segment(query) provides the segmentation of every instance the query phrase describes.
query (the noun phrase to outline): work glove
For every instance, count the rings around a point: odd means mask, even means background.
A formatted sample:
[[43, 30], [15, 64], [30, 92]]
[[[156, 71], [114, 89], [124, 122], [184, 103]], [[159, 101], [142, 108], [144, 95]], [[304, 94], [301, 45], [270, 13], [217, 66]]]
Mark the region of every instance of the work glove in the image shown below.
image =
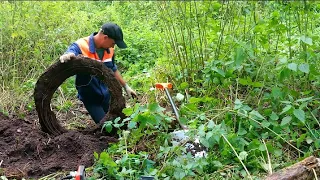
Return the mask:
[[64, 63], [71, 59], [71, 57], [75, 57], [75, 54], [73, 53], [65, 53], [67, 54], [62, 54], [64, 55], [60, 56], [60, 62], [63, 63]]
[[124, 87], [126, 92], [128, 96], [133, 98], [137, 98], [137, 95], [135, 91], [131, 89], [131, 87], [126, 83]]

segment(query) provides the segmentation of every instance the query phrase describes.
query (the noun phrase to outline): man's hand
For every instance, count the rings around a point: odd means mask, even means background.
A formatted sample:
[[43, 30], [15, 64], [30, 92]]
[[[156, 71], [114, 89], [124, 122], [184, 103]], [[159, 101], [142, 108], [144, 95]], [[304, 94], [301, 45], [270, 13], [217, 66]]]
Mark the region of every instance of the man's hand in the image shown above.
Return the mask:
[[133, 98], [137, 98], [137, 95], [135, 91], [131, 89], [131, 87], [127, 85], [129, 84], [124, 84], [126, 85], [124, 87], [126, 92], [128, 96]]
[[61, 57], [60, 55], [60, 62], [62, 63], [66, 62], [72, 58], [70, 57], [75, 57], [75, 54], [73, 53], [69, 53], [65, 54], [64, 53]]

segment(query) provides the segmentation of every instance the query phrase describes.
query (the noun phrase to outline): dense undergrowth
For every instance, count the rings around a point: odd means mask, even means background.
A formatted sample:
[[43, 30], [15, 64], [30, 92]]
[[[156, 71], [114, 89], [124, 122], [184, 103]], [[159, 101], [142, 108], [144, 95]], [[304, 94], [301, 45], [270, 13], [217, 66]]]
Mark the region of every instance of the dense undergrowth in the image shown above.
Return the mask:
[[[32, 96], [35, 83], [40, 74], [62, 54], [70, 43], [99, 29], [100, 25], [108, 21], [114, 21], [123, 28], [128, 48], [124, 50], [117, 49], [117, 63], [125, 78], [137, 91], [141, 101], [130, 100], [124, 112], [128, 116], [129, 130], [120, 132], [120, 143], [115, 144], [104, 152], [93, 154], [97, 161], [93, 168], [93, 179], [99, 177], [113, 179], [136, 179], [142, 175], [150, 175], [162, 179], [181, 179], [194, 177], [200, 179], [258, 179], [310, 155], [319, 156], [320, 140], [320, 102], [319, 49], [320, 26], [319, 28], [320, 4], [317, 2], [274, 2], [260, 1], [240, 2], [236, 1], [214, 2], [72, 2], [1, 2], [0, 26], [1, 30], [1, 75], [0, 110], [7, 114], [17, 113], [23, 116], [25, 112], [35, 109]], [[171, 82], [175, 85], [172, 94], [181, 114], [181, 120], [188, 125], [192, 132], [189, 136], [198, 136], [202, 144], [208, 148], [208, 156], [204, 158], [194, 158], [181, 147], [172, 146], [168, 131], [170, 123], [174, 118], [173, 113], [163, 111], [168, 104], [164, 93], [153, 89], [155, 82]], [[72, 109], [76, 95], [73, 78], [69, 78], [58, 90], [52, 103], [57, 110], [67, 111]], [[105, 124], [105, 131], [122, 126], [122, 122], [118, 119]]]

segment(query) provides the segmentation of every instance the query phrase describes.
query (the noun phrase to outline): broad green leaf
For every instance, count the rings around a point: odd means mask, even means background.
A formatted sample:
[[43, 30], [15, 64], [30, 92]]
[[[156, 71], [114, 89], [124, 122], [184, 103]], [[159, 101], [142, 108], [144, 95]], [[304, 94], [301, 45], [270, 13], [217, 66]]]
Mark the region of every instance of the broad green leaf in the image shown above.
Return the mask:
[[100, 159], [105, 167], [106, 166], [116, 167], [117, 165], [109, 155], [108, 153], [104, 152], [103, 151], [100, 155]]
[[248, 85], [249, 83], [247, 79], [239, 78], [239, 83], [242, 85]]
[[280, 88], [276, 87], [274, 87], [273, 86], [272, 91], [271, 93], [274, 98], [279, 98], [280, 97], [282, 93]]
[[212, 2], [212, 4], [211, 4], [213, 9], [216, 11], [218, 11], [221, 7], [222, 5], [218, 2]]
[[309, 37], [302, 35], [300, 38], [301, 41], [309, 45], [310, 45], [314, 44], [312, 43], [312, 39]]
[[223, 167], [223, 164], [219, 161], [212, 161], [212, 164], [216, 167]]
[[253, 82], [250, 84], [254, 87], [263, 87], [263, 84], [259, 82]]
[[216, 67], [213, 67], [212, 70], [216, 72], [222, 76], [225, 77], [225, 72], [223, 70]]
[[112, 122], [110, 121], [106, 121], [108, 122], [105, 122], [103, 126], [108, 133], [110, 133], [111, 132], [113, 127], [112, 126]]
[[215, 125], [214, 121], [213, 120], [209, 120], [207, 127], [211, 129], [213, 129]]
[[266, 119], [257, 111], [253, 110], [248, 114], [254, 119], [260, 119], [258, 120]]
[[270, 126], [270, 122], [266, 121], [268, 120], [263, 120], [261, 124], [262, 124], [263, 128], [264, 126], [265, 128]]
[[186, 82], [182, 82], [180, 85], [180, 89], [185, 89], [189, 87], [189, 84]]
[[260, 144], [258, 149], [261, 151], [265, 151], [266, 149], [264, 144]]
[[206, 147], [209, 148], [210, 146], [209, 141], [205, 138], [200, 138], [200, 143]]
[[286, 105], [285, 109], [284, 107], [281, 113], [280, 114], [280, 115], [290, 110], [292, 107], [291, 105]]
[[277, 157], [280, 157], [282, 154], [282, 150], [281, 149], [277, 149], [274, 151], [274, 155]]
[[280, 58], [279, 59], [279, 64], [283, 64], [287, 63], [287, 58], [286, 57], [282, 57]]
[[236, 110], [241, 108], [242, 106], [242, 102], [238, 99], [235, 100], [235, 105], [234, 109]]
[[202, 137], [206, 135], [205, 131], [205, 127], [203, 124], [199, 126], [198, 129], [198, 136]]
[[133, 108], [124, 108], [122, 111], [126, 116], [130, 116], [133, 112]]
[[196, 112], [200, 110], [198, 109], [196, 104], [194, 103], [189, 103], [185, 105], [185, 106], [188, 111], [195, 111]]
[[308, 90], [300, 93], [303, 95], [307, 95], [313, 92], [313, 90]]
[[205, 113], [202, 113], [198, 116], [200, 120], [205, 120], [206, 118]]
[[295, 101], [297, 102], [305, 102], [313, 99], [313, 96], [310, 97], [304, 98], [302, 98]]
[[241, 136], [242, 136], [248, 133], [247, 132], [242, 126], [240, 126], [238, 131], [238, 135]]
[[289, 63], [288, 66], [289, 69], [295, 71], [297, 71], [297, 64], [295, 63]]
[[278, 120], [279, 118], [279, 117], [276, 113], [272, 112], [271, 116], [270, 114], [270, 119], [274, 121]]
[[281, 126], [283, 126], [287, 124], [291, 121], [292, 117], [291, 116], [287, 116], [283, 118], [281, 122]]
[[294, 113], [295, 117], [297, 118], [304, 123], [305, 121], [305, 112], [303, 110], [299, 109], [295, 109], [293, 113]]
[[249, 123], [255, 128], [261, 128], [261, 125], [254, 121], [250, 120]]
[[221, 134], [224, 134], [224, 131], [222, 130], [220, 125], [216, 125], [218, 126], [214, 126], [216, 127], [212, 130], [213, 134], [212, 138], [217, 142], [219, 143], [221, 136]]
[[[146, 124], [149, 123], [150, 123], [150, 119], [146, 118], [148, 117], [143, 116], [140, 114], [137, 116], [136, 117], [137, 120], [134, 121], [139, 121], [140, 123], [139, 122], [140, 128], [142, 128], [146, 127]], [[153, 123], [155, 123], [155, 119], [153, 119]]]
[[210, 138], [214, 135], [213, 131], [209, 131], [208, 134], [207, 132], [205, 138], [209, 141]]
[[[262, 140], [263, 139], [268, 139], [269, 135], [269, 133], [267, 132], [263, 133], [261, 135]], [[270, 122], [269, 124], [271, 124]]]
[[238, 133], [237, 131], [238, 135], [240, 135], [241, 136], [247, 133], [247, 132], [242, 126], [242, 122], [240, 119], [238, 127]]
[[260, 144], [259, 140], [255, 139], [253, 139], [248, 146], [249, 149], [257, 149], [258, 148]]
[[161, 105], [160, 107], [158, 103], [151, 103], [153, 104], [149, 104], [148, 110], [149, 108], [150, 112], [161, 112], [165, 110], [166, 109], [161, 107]]
[[305, 134], [301, 134], [297, 140], [297, 147], [299, 148], [301, 144], [305, 139], [306, 138], [306, 134], [304, 133]]
[[305, 63], [301, 64], [300, 63], [298, 68], [301, 72], [308, 73], [310, 72], [309, 68], [309, 64]]
[[239, 83], [242, 85], [250, 85], [252, 81], [250, 77], [245, 78], [247, 79], [239, 78]]
[[201, 102], [201, 98], [191, 97], [189, 100], [189, 101], [191, 104], [195, 104]]
[[242, 63], [245, 58], [245, 56], [243, 48], [239, 47], [236, 49], [235, 58], [235, 63], [236, 67], [239, 67]]
[[290, 77], [291, 72], [288, 68], [284, 68], [280, 73], [280, 78], [279, 76], [280, 81], [282, 81], [287, 78]]

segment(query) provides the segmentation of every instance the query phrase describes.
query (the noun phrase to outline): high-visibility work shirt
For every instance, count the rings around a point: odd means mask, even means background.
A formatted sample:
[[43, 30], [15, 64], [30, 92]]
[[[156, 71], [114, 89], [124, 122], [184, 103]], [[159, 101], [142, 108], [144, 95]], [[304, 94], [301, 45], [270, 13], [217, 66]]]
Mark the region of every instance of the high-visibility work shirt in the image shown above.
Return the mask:
[[[80, 54], [102, 62], [109, 68], [114, 72], [117, 70], [117, 66], [114, 63], [114, 58], [113, 49], [96, 49], [93, 38], [97, 33], [93, 33], [88, 37], [80, 39], [70, 45], [66, 52], [67, 53], [74, 53], [76, 56]], [[103, 101], [109, 96], [109, 92], [107, 87], [97, 78], [93, 76], [89, 75], [82, 75], [78, 74], [80, 75], [76, 75], [76, 88], [78, 91], [78, 98], [82, 101], [97, 103], [101, 103]]]

